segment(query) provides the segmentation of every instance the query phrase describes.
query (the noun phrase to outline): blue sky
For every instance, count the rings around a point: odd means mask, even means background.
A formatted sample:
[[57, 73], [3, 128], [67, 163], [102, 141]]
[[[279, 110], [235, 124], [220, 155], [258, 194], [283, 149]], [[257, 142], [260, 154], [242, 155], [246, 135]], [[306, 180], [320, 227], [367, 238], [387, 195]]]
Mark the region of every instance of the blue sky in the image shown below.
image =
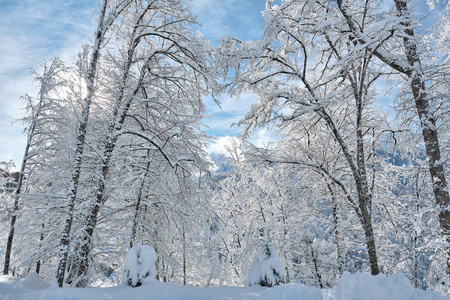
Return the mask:
[[[0, 0], [0, 83], [0, 161], [8, 161], [12, 158], [18, 165], [22, 158], [26, 139], [23, 129], [23, 124], [14, 121], [25, 116], [24, 104], [20, 97], [26, 93], [34, 97], [37, 92], [37, 86], [33, 82], [30, 73], [30, 68], [41, 71], [40, 64], [45, 60], [57, 55], [64, 60], [70, 62], [80, 49], [82, 44], [87, 43], [95, 27], [93, 15], [97, 15], [99, 2], [94, 0]], [[192, 0], [192, 11], [202, 26], [199, 30], [216, 45], [219, 37], [225, 34], [225, 26], [229, 34], [244, 39], [256, 39], [262, 32], [263, 21], [261, 13], [265, 6], [265, 0]], [[254, 100], [249, 96], [245, 94], [239, 102], [224, 96], [221, 98], [222, 110], [210, 99], [206, 99], [209, 118], [204, 121], [212, 129], [207, 132], [218, 138], [219, 143], [226, 136], [237, 136], [239, 128], [230, 128], [231, 123], [236, 122], [243, 116], [249, 105]]]

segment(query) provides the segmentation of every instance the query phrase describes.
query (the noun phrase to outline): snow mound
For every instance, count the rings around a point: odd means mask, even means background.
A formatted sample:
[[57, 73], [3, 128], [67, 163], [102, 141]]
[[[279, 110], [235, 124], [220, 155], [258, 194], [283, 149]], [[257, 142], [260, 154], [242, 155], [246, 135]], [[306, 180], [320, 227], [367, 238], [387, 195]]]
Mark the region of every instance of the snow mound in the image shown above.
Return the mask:
[[155, 280], [156, 271], [155, 264], [157, 257], [155, 250], [151, 246], [147, 245], [138, 245], [131, 248], [128, 252], [126, 256], [124, 272], [123, 277], [123, 283], [130, 286], [137, 287]]
[[370, 300], [378, 300], [382, 299], [389, 300], [432, 300], [449, 299], [449, 298], [441, 296], [439, 292], [425, 291], [413, 288], [410, 282], [405, 276], [400, 274], [387, 276], [381, 275], [373, 276], [369, 274], [361, 273], [350, 274], [349, 272], [345, 272], [340, 279], [335, 289], [328, 291], [328, 298], [323, 299], [342, 299], [355, 300], [359, 299]]
[[29, 274], [28, 275], [28, 276], [21, 281], [21, 286], [28, 289], [36, 289], [40, 290], [42, 289], [46, 289], [50, 287], [50, 284], [45, 282], [37, 273], [33, 272]]
[[285, 273], [285, 269], [284, 265], [277, 254], [274, 246], [270, 243], [266, 243], [262, 245], [248, 271], [248, 286], [258, 285], [271, 287], [279, 284], [284, 282]]

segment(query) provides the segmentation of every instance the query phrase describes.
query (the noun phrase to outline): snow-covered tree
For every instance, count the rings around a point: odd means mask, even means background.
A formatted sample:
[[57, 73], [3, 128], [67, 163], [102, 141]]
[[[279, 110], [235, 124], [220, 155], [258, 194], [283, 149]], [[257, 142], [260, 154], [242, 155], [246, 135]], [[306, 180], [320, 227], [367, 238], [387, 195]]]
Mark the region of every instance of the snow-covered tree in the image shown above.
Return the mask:
[[[394, 0], [395, 10], [379, 15], [383, 7], [372, 1], [347, 2], [282, 0], [278, 6], [267, 0], [264, 35], [256, 41], [241, 41], [226, 35], [216, 50], [194, 30], [196, 23], [183, 0], [150, 1], [103, 0], [93, 46], [84, 46], [72, 68], [66, 69], [60, 60], [52, 61], [63, 74], [42, 89], [37, 98], [44, 102], [28, 97], [30, 113], [26, 120], [33, 132], [23, 173], [25, 180], [16, 205], [11, 197], [4, 197], [0, 213], [4, 221], [15, 220], [14, 226], [2, 226], [13, 230], [14, 244], [8, 269], [16, 268], [16, 274], [25, 275], [34, 267], [45, 277], [56, 277], [60, 286], [64, 283], [82, 287], [98, 281], [119, 282], [122, 263], [127, 265], [123, 282], [135, 286], [151, 278], [187, 285], [273, 285], [279, 282], [299, 282], [324, 288], [334, 286], [343, 272], [405, 273], [415, 286], [447, 291], [445, 277], [446, 245], [439, 236], [439, 226], [445, 238], [447, 213], [437, 213], [436, 202], [445, 205], [445, 166], [450, 150], [446, 133], [450, 127], [448, 119], [448, 40], [443, 21], [428, 38], [435, 46], [431, 52], [423, 50], [408, 3]], [[209, 139], [202, 122], [206, 110], [202, 98], [217, 89], [216, 78], [219, 71], [225, 74], [224, 90], [234, 97], [246, 91], [256, 95], [256, 102], [241, 121], [244, 146], [229, 148], [231, 158], [220, 158], [226, 167], [211, 173], [205, 146]], [[379, 111], [382, 96], [394, 83], [404, 83], [395, 101], [398, 116], [395, 120]], [[257, 147], [248, 143], [249, 137], [260, 128], [271, 130], [277, 137], [266, 145]], [[154, 262], [139, 261], [141, 243], [154, 246]], [[264, 243], [250, 267], [255, 248], [260, 240], [269, 240], [280, 246]], [[125, 254], [130, 247], [132, 254], [125, 259]], [[46, 75], [38, 77], [41, 84]]]
[[[429, 64], [424, 59], [428, 50], [420, 48], [421, 40], [426, 37], [416, 35], [416, 29], [418, 25], [413, 16], [413, 12], [408, 1], [400, 0], [394, 0], [396, 11], [379, 13], [370, 1], [361, 1], [351, 5], [347, 1], [337, 0], [340, 17], [351, 34], [354, 43], [361, 45], [369, 51], [383, 63], [405, 77], [404, 84], [409, 86], [411, 96], [409, 100], [413, 102], [418, 116], [432, 184], [436, 204], [439, 208], [439, 221], [443, 238], [447, 245], [450, 241], [450, 199], [444, 165], [441, 154], [441, 148], [439, 140], [439, 132], [436, 121], [436, 114], [439, 110], [439, 101], [433, 101], [433, 93], [429, 86], [427, 78], [430, 74], [430, 70], [437, 69], [442, 70], [441, 63], [445, 63], [448, 53], [439, 59], [437, 55]], [[450, 270], [450, 247], [446, 246], [447, 266]], [[366, 19], [370, 21], [364, 30], [359, 24]], [[443, 21], [448, 20], [448, 14], [444, 14]], [[438, 80], [449, 81], [442, 77]], [[448, 89], [446, 93], [448, 98]]]
[[[326, 8], [317, 3], [302, 4], [298, 2], [286, 1], [280, 6], [269, 7], [263, 14], [266, 21], [265, 34], [256, 42], [241, 42], [224, 36], [218, 56], [225, 67], [233, 67], [237, 71], [228, 90], [232, 95], [246, 89], [255, 94], [258, 100], [240, 123], [244, 125], [244, 138], [256, 127], [275, 127], [281, 137], [279, 147], [272, 152], [265, 149], [254, 149], [254, 155], [269, 163], [296, 164], [313, 169], [342, 190], [352, 205], [364, 230], [371, 271], [374, 275], [380, 272], [375, 241], [371, 212], [371, 189], [367, 171], [368, 135], [378, 128], [375, 124], [380, 122], [380, 118], [370, 109], [374, 96], [373, 84], [381, 74], [380, 68], [373, 63], [373, 57], [369, 51], [354, 49], [347, 37], [339, 32], [332, 36], [332, 30], [324, 30], [319, 25], [327, 20]], [[311, 140], [320, 140], [323, 136], [328, 136], [326, 143], [336, 152], [324, 152], [317, 148], [317, 154], [311, 151]], [[343, 172], [337, 176], [333, 172], [340, 168], [345, 168], [352, 179], [351, 187]], [[345, 57], [345, 53], [356, 53], [349, 58]]]
[[155, 263], [157, 259], [157, 255], [155, 251], [152, 246], [146, 245], [136, 245], [129, 249], [126, 256], [124, 269], [123, 274], [123, 283], [130, 286], [134, 287], [138, 287], [145, 284], [149, 283], [155, 280], [156, 270]]
[[66, 84], [64, 76], [68, 70], [59, 58], [55, 58], [48, 62], [44, 62], [42, 66], [43, 70], [42, 75], [33, 70], [34, 80], [38, 83], [39, 89], [37, 97], [35, 98], [28, 95], [24, 96], [29, 114], [23, 121], [27, 126], [27, 139], [18, 179], [17, 186], [14, 192], [15, 197], [8, 238], [6, 246], [3, 274], [7, 275], [10, 268], [11, 253], [15, 232], [16, 222], [19, 214], [22, 192], [33, 192], [33, 185], [37, 180], [37, 174], [42, 167], [52, 151], [52, 145], [55, 139], [55, 124], [62, 119], [58, 115], [63, 102], [59, 94]]
[[[208, 138], [202, 132], [201, 120], [205, 111], [201, 98], [206, 92], [209, 84], [214, 82], [214, 78], [209, 74], [208, 59], [209, 43], [197, 35], [192, 33], [189, 27], [194, 21], [180, 1], [173, 1], [145, 3], [138, 1], [123, 13], [123, 23], [114, 30], [115, 49], [110, 50], [103, 66], [99, 66], [101, 75], [112, 79], [105, 81], [102, 90], [112, 101], [111, 105], [102, 104], [105, 108], [108, 121], [98, 150], [101, 154], [93, 192], [95, 195], [93, 203], [86, 202], [86, 221], [79, 244], [78, 278], [77, 285], [86, 286], [89, 270], [90, 254], [93, 244], [93, 237], [100, 211], [107, 199], [111, 197], [108, 183], [114, 181], [114, 175], [110, 170], [121, 163], [122, 154], [131, 152], [138, 156], [150, 151], [152, 159], [157, 156], [155, 164], [161, 164], [177, 177], [180, 185], [172, 191], [181, 190], [184, 198], [190, 192], [184, 190], [186, 180], [192, 181], [195, 172], [207, 169], [203, 147]], [[152, 171], [159, 177], [157, 169], [152, 164], [146, 172]], [[140, 210], [140, 200], [143, 196], [138, 194], [136, 208]], [[141, 179], [139, 186], [145, 183]]]
[[[327, 198], [334, 199], [338, 190], [338, 198], [346, 199], [363, 227], [371, 273], [378, 274], [382, 269], [379, 264], [378, 249], [374, 223], [378, 222], [382, 207], [380, 203], [383, 198], [381, 183], [390, 173], [380, 167], [388, 157], [380, 158], [387, 136], [406, 130], [388, 123], [374, 108], [382, 92], [376, 84], [382, 78], [391, 78], [391, 67], [416, 82], [412, 89], [417, 105], [428, 105], [427, 96], [419, 91], [425, 91], [423, 72], [413, 68], [413, 64], [421, 65], [417, 55], [411, 20], [405, 5], [396, 2], [397, 13], [386, 14], [380, 19], [377, 13], [377, 3], [363, 1], [352, 4], [340, 0], [337, 6], [331, 1], [306, 2], [302, 1], [281, 1], [280, 5], [273, 5], [268, 1], [263, 15], [266, 23], [264, 35], [257, 41], [243, 41], [227, 36], [222, 39], [217, 55], [218, 64], [225, 69], [233, 68], [234, 74], [228, 78], [227, 90], [232, 96], [250, 90], [257, 98], [257, 102], [240, 122], [244, 127], [244, 139], [260, 127], [270, 128], [281, 138], [275, 147], [262, 149], [255, 148], [250, 151], [254, 159], [271, 164], [289, 164], [313, 171], [329, 192]], [[445, 175], [440, 157], [437, 135], [429, 106], [420, 118], [427, 121], [422, 125], [427, 134], [426, 149], [435, 173], [433, 177], [437, 202], [446, 206]], [[445, 223], [445, 213], [440, 213], [441, 224]], [[386, 173], [379, 177], [380, 170]], [[397, 54], [404, 51], [405, 55]]]
[[248, 282], [247, 282], [249, 286], [257, 285], [271, 287], [284, 283], [285, 272], [285, 268], [277, 253], [274, 245], [268, 242], [264, 242], [261, 246], [257, 254], [248, 271]]
[[83, 106], [81, 115], [77, 129], [77, 140], [75, 158], [73, 166], [71, 184], [69, 192], [67, 214], [61, 240], [59, 259], [56, 275], [59, 287], [63, 285], [68, 255], [69, 251], [70, 235], [73, 220], [74, 208], [77, 195], [83, 154], [85, 144], [86, 134], [90, 108], [95, 89], [95, 80], [97, 73], [97, 66], [100, 54], [100, 50], [103, 46], [105, 35], [115, 20], [126, 7], [130, 1], [117, 1], [117, 4], [112, 6], [111, 11], [107, 16], [108, 0], [103, 0], [102, 3], [98, 20], [98, 26], [95, 35], [94, 45], [92, 49], [91, 57], [86, 76], [86, 85], [87, 91], [86, 95], [83, 99]]

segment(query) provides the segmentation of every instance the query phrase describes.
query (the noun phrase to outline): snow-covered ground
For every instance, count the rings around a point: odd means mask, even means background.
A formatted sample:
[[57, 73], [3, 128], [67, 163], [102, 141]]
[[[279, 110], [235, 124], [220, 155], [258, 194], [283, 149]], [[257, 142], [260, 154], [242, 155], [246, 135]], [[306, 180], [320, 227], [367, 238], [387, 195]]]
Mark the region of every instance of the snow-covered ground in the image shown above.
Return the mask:
[[72, 288], [59, 288], [51, 286], [34, 273], [23, 279], [6, 276], [0, 276], [0, 299], [4, 300], [9, 299], [80, 299], [84, 300], [103, 299], [156, 299], [160, 300], [167, 299], [175, 300], [230, 299], [264, 299], [269, 300], [273, 299], [332, 300], [427, 300], [450, 299], [442, 296], [436, 292], [413, 289], [407, 278], [402, 275], [392, 275], [387, 278], [383, 275], [375, 276], [360, 273], [356, 274], [345, 273], [340, 280], [336, 288], [328, 290], [321, 290], [317, 288], [304, 286], [297, 284], [287, 284], [269, 288], [256, 286], [248, 287], [214, 287], [207, 288], [185, 287], [169, 283], [155, 282], [135, 288], [126, 285], [104, 288], [86, 288], [82, 289]]

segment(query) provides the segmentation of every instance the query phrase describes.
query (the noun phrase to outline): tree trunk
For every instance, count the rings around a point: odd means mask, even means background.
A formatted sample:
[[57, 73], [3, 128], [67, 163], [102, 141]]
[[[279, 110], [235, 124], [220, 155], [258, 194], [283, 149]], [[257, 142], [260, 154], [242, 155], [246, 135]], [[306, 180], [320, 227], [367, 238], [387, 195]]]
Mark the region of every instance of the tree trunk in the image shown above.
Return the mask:
[[4, 264], [3, 275], [8, 275], [10, 266], [10, 260], [13, 241], [15, 228], [16, 218], [17, 218], [16, 213], [18, 210], [18, 196], [16, 195], [14, 203], [13, 214], [11, 218], [10, 228], [7, 241], [7, 245], [5, 253], [5, 259]]
[[[403, 31], [406, 35], [403, 39], [406, 55], [410, 68], [407, 73], [410, 80], [410, 84], [415, 104], [420, 121], [423, 139], [424, 140], [429, 168], [429, 172], [432, 180], [435, 202], [439, 210], [439, 221], [441, 230], [441, 234], [444, 240], [447, 267], [450, 271], [450, 200], [444, 168], [444, 163], [441, 158], [438, 134], [436, 126], [436, 121], [431, 111], [429, 103], [430, 100], [426, 91], [425, 78], [422, 72], [421, 62], [417, 50], [417, 45], [414, 39], [414, 31], [410, 22], [406, 21], [401, 24], [407, 28]], [[408, 18], [412, 15], [408, 9], [406, 1], [402, 0], [394, 0], [396, 7], [399, 16]]]
[[[121, 130], [125, 121], [126, 115], [131, 105], [132, 100], [138, 93], [141, 88], [142, 82], [144, 78], [145, 70], [143, 70], [136, 86], [132, 94], [124, 102], [125, 94], [125, 88], [133, 60], [134, 52], [138, 44], [134, 38], [130, 49], [128, 51], [128, 55], [126, 63], [124, 67], [124, 72], [119, 89], [119, 93], [113, 113], [108, 131], [105, 148], [103, 153], [102, 166], [102, 171], [96, 191], [96, 200], [94, 205], [89, 213], [87, 225], [84, 230], [84, 234], [80, 254], [80, 263], [78, 271], [78, 276], [86, 277], [89, 266], [89, 256], [92, 246], [92, 238], [97, 222], [98, 214], [106, 199], [104, 195], [108, 173], [111, 166], [111, 160], [117, 143], [118, 137], [117, 133]], [[86, 278], [77, 280], [77, 287], [82, 287], [86, 286], [87, 282]], [[121, 111], [120, 106], [121, 104], [124, 105]], [[147, 61], [144, 67], [149, 66]]]
[[315, 276], [317, 279], [319, 285], [321, 289], [324, 289], [324, 286], [322, 282], [322, 278], [318, 268], [318, 264], [317, 260], [315, 256], [315, 253], [313, 249], [312, 243], [312, 241], [310, 245], [309, 245], [311, 249], [311, 255], [314, 268], [315, 272]]
[[341, 243], [341, 239], [339, 227], [339, 218], [338, 205], [336, 200], [336, 196], [334, 191], [330, 184], [327, 184], [329, 190], [331, 195], [332, 203], [332, 210], [334, 230], [335, 238], [336, 242], [337, 260], [339, 275], [339, 276], [343, 274], [345, 270], [346, 264], [346, 256], [344, 253], [343, 245]]
[[[11, 216], [10, 228], [8, 236], [6, 249], [5, 254], [5, 259], [4, 264], [3, 275], [8, 275], [10, 266], [10, 261], [13, 241], [14, 237], [15, 229], [15, 225], [17, 218], [17, 214], [20, 208], [19, 205], [19, 197], [22, 189], [25, 169], [28, 159], [29, 152], [31, 143], [33, 138], [36, 124], [36, 120], [39, 113], [39, 108], [30, 127], [27, 139], [27, 142], [23, 158], [18, 180], [18, 184], [17, 188], [15, 192], [15, 196], [12, 217]], [[42, 97], [40, 100], [39, 107], [41, 106], [42, 102]]]
[[[377, 275], [380, 273], [377, 256], [371, 214], [371, 195], [370, 195], [366, 172], [366, 162], [364, 150], [363, 131], [362, 133], [363, 101], [366, 95], [364, 91], [365, 81], [365, 72], [361, 71], [358, 84], [352, 84], [354, 93], [357, 117], [356, 124], [356, 132], [357, 154], [356, 160], [357, 164], [357, 175], [355, 178], [358, 194], [359, 202], [359, 206], [364, 222], [363, 226], [365, 233], [371, 271], [371, 275]], [[361, 70], [362, 70], [365, 64], [362, 61], [359, 66]], [[352, 83], [356, 83], [356, 77], [352, 79]], [[365, 62], [366, 58], [362, 59]]]
[[182, 234], [183, 242], [183, 286], [186, 286], [186, 278], [187, 274], [186, 265], [186, 238], [184, 224], [183, 226], [183, 230]]
[[19, 208], [19, 199], [18, 192], [16, 192], [13, 210], [13, 214], [11, 218], [9, 234], [8, 233], [7, 245], [5, 253], [5, 259], [4, 264], [3, 275], [8, 275], [10, 266], [10, 262], [12, 247], [15, 229], [15, 225], [17, 217], [16, 213], [18, 212]]
[[103, 204], [104, 200], [105, 183], [107, 175], [109, 171], [110, 166], [110, 162], [116, 139], [112, 139], [109, 143], [107, 143], [102, 166], [102, 175], [99, 181], [99, 186], [97, 187], [97, 191], [96, 200], [94, 205], [88, 216], [88, 220], [84, 230], [84, 234], [80, 249], [78, 270], [76, 286], [79, 287], [85, 287], [88, 282], [89, 257], [92, 246], [92, 239], [95, 227], [96, 227], [98, 216], [100, 209]]
[[[335, 139], [339, 144], [349, 165], [350, 169], [351, 169], [358, 195], [358, 202], [359, 212], [361, 216], [360, 220], [363, 226], [368, 253], [370, 267], [372, 275], [378, 275], [380, 272], [377, 255], [375, 241], [373, 233], [372, 221], [369, 208], [370, 202], [370, 198], [368, 184], [366, 178], [361, 176], [361, 167], [356, 166], [348, 148], [344, 140], [330, 115], [323, 109], [317, 112], [326, 122], [332, 132]], [[365, 159], [359, 154], [357, 160]], [[358, 140], [362, 143], [362, 138]], [[359, 150], [361, 146], [357, 146]], [[360, 160], [357, 164], [361, 164]], [[365, 165], [361, 166], [365, 168]]]
[[378, 264], [376, 248], [374, 236], [371, 216], [365, 204], [366, 200], [359, 198], [361, 213], [363, 217], [364, 223], [363, 225], [366, 241], [368, 252], [370, 266], [372, 275], [379, 275], [380, 271]]
[[133, 224], [130, 241], [130, 248], [132, 248], [134, 243], [136, 239], [137, 234], [137, 230], [139, 218], [140, 205], [142, 196], [142, 191], [145, 179], [143, 179], [143, 181], [141, 185], [141, 189], [139, 190], [136, 205], [136, 207], [133, 219]]
[[101, 12], [100, 12], [94, 47], [87, 75], [87, 95], [83, 102], [83, 107], [80, 121], [78, 125], [77, 136], [77, 144], [75, 154], [75, 160], [72, 172], [71, 186], [69, 192], [67, 213], [64, 227], [60, 244], [59, 259], [56, 273], [56, 277], [59, 287], [63, 286], [65, 271], [69, 249], [70, 235], [73, 219], [74, 210], [79, 181], [83, 153], [91, 103], [94, 91], [94, 84], [97, 67], [97, 63], [100, 55], [100, 49], [104, 34], [104, 21], [108, 0], [102, 0]]
[[[83, 244], [81, 248], [80, 256], [81, 260], [78, 272], [78, 276], [88, 276], [87, 272], [89, 265], [89, 256], [92, 246], [92, 238], [97, 222], [98, 214], [106, 199], [104, 195], [108, 173], [111, 166], [111, 161], [113, 153], [117, 143], [118, 137], [117, 133], [122, 130], [128, 110], [130, 109], [133, 99], [141, 89], [146, 70], [150, 62], [150, 58], [145, 62], [142, 67], [140, 76], [131, 94], [126, 97], [125, 90], [133, 63], [134, 52], [139, 44], [140, 39], [136, 38], [138, 30], [140, 29], [140, 23], [150, 7], [149, 5], [141, 14], [132, 32], [132, 41], [127, 52], [127, 58], [124, 64], [124, 70], [119, 87], [118, 94], [108, 130], [105, 148], [103, 154], [102, 167], [102, 171], [97, 188], [96, 201], [93, 208], [89, 213], [87, 226], [85, 227]], [[84, 287], [87, 282], [84, 278], [77, 281], [77, 287]]]
[[[39, 258], [36, 264], [36, 268], [35, 271], [38, 275], [40, 272], [41, 265], [41, 261]], [[42, 231], [40, 235], [40, 241], [39, 250], [41, 247], [41, 245], [44, 238], [44, 232], [43, 234], [44, 226], [43, 224], [41, 227]]]

